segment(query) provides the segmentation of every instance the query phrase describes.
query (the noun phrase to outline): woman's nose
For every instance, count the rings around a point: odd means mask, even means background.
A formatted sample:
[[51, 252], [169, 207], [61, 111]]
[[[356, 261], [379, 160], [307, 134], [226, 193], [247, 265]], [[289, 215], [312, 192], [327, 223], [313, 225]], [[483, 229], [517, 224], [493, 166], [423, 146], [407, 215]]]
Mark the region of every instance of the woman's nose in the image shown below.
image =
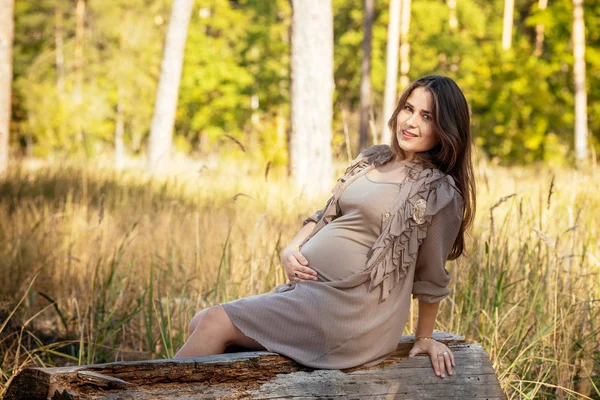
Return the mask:
[[417, 118], [418, 118], [416, 113], [412, 113], [408, 118], [406, 121], [407, 124], [412, 126], [416, 126], [417, 122], [418, 122]]

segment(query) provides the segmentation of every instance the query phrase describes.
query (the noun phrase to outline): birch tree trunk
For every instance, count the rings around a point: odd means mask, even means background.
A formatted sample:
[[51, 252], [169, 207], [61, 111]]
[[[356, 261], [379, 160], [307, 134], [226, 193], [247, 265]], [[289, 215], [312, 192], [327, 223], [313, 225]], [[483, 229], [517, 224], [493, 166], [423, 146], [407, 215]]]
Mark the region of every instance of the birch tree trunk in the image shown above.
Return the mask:
[[514, 11], [514, 0], [505, 0], [504, 13], [503, 25], [502, 44], [503, 49], [506, 50], [510, 49], [511, 45], [512, 37], [513, 17]]
[[[545, 25], [539, 22], [536, 26], [536, 39], [534, 55], [537, 57], [541, 57], [543, 50], [543, 45], [545, 37]], [[540, 10], [544, 10], [547, 8], [548, 0], [538, 0], [538, 7]]]
[[574, 58], [575, 113], [575, 142], [576, 158], [579, 163], [583, 162], [588, 159], [587, 146], [587, 137], [588, 133], [587, 120], [587, 104], [586, 81], [585, 48], [585, 32], [584, 19], [583, 0], [573, 0], [573, 29], [572, 34]]
[[449, 9], [449, 26], [452, 33], [456, 32], [458, 25], [456, 6], [457, 1], [455, 0], [447, 0], [447, 4]]
[[8, 167], [9, 149], [9, 138], [11, 115], [11, 96], [12, 74], [12, 54], [14, 31], [14, 0], [0, 0], [0, 178], [5, 175]]
[[[457, 10], [456, 8], [457, 4], [457, 0], [447, 0], [447, 5], [449, 9], [449, 27], [452, 34], [456, 34], [458, 27]], [[450, 62], [451, 62], [450, 66], [450, 70], [454, 72], [458, 71], [459, 66], [455, 61], [455, 57], [451, 57]], [[445, 69], [446, 57], [443, 53], [443, 58], [440, 60], [443, 65], [444, 70]], [[442, 56], [442, 54], [439, 55]]]
[[85, 0], [77, 0], [76, 7], [76, 23], [75, 46], [75, 52], [74, 56], [75, 62], [76, 82], [75, 91], [76, 102], [79, 104], [82, 100], [83, 72], [83, 39], [85, 24], [85, 15], [86, 5]]
[[148, 159], [147, 168], [149, 172], [153, 173], [165, 166], [169, 160], [172, 144], [172, 136], [178, 97], [178, 93], [183, 63], [183, 58], [189, 23], [192, 14], [193, 0], [173, 0], [171, 16], [165, 44], [158, 87], [157, 92], [148, 149]]
[[125, 161], [124, 131], [124, 127], [123, 106], [123, 97], [122, 90], [119, 86], [117, 89], [117, 95], [116, 116], [114, 136], [115, 156], [115, 169], [120, 170], [124, 167]]
[[330, 191], [332, 181], [331, 136], [333, 91], [334, 87], [333, 74], [333, 20], [331, 0], [291, 0], [292, 8], [291, 63], [291, 114], [290, 150], [292, 177], [297, 189], [306, 189], [315, 194]]
[[391, 144], [391, 135], [387, 123], [393, 112], [396, 101], [397, 95], [398, 67], [398, 52], [400, 37], [401, 0], [390, 0], [389, 9], [389, 21], [387, 35], [386, 66], [386, 74], [384, 98], [384, 103], [381, 121], [381, 142], [387, 144]]
[[60, 7], [56, 7], [55, 14], [55, 60], [57, 72], [57, 90], [60, 96], [64, 96], [65, 86], [64, 60], [63, 17], [63, 11]]
[[371, 82], [370, 78], [371, 68], [372, 38], [372, 28], [375, 10], [375, 0], [364, 0], [364, 33], [362, 46], [363, 52], [361, 70], [360, 99], [360, 118], [359, 139], [358, 152], [364, 150], [368, 145], [369, 124], [371, 104]]
[[409, 33], [411, 14], [411, 0], [402, 0], [401, 21], [400, 33], [401, 37], [400, 56], [400, 85], [402, 90], [408, 86], [409, 82], [408, 73], [410, 69], [410, 52]]
[[[83, 102], [83, 66], [84, 62], [83, 57], [83, 47], [85, 23], [86, 4], [85, 0], [77, 0], [76, 7], [76, 20], [75, 43], [74, 58], [75, 80], [75, 85], [73, 94], [74, 102], [78, 111], [79, 111]], [[81, 115], [81, 113], [77, 112], [75, 117], [76, 135], [76, 139], [80, 141], [84, 140], [84, 125], [85, 123]]]
[[[123, 74], [116, 71], [116, 76], [114, 77], [117, 88], [117, 97], [114, 136], [114, 166], [116, 170], [121, 170], [125, 165], [124, 127], [125, 123], [124, 118], [123, 107], [124, 95]], [[125, 45], [126, 36], [130, 33], [125, 31], [125, 29], [119, 29], [119, 45], [118, 49], [119, 53], [119, 57], [126, 52]], [[124, 20], [128, 20], [128, 12], [125, 13]]]

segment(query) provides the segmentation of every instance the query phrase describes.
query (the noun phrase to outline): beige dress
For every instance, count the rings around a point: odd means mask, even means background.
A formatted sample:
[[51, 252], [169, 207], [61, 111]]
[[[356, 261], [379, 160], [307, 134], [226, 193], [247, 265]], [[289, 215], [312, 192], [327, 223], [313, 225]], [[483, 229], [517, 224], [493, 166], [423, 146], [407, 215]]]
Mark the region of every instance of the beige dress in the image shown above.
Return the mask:
[[342, 280], [361, 271], [366, 264], [368, 252], [381, 232], [381, 216], [384, 210], [389, 209], [399, 192], [399, 184], [395, 183], [377, 182], [372, 181], [367, 175], [363, 175], [349, 186], [342, 194], [339, 202], [342, 215], [319, 231], [307, 242], [301, 247], [301, 252], [307, 259], [310, 267], [317, 271], [319, 280], [324, 281]]
[[261, 343], [267, 350], [281, 354], [309, 367], [327, 369], [343, 369], [362, 365], [371, 366], [383, 361], [396, 347], [407, 319], [414, 280], [419, 282], [419, 296], [428, 297], [427, 288], [432, 287], [431, 295], [438, 300], [448, 294], [440, 296], [439, 289], [445, 289], [450, 277], [443, 266], [458, 232], [455, 216], [463, 211], [458, 197], [434, 215], [425, 238], [421, 245], [415, 268], [409, 269], [404, 279], [397, 284], [383, 303], [379, 301], [380, 291], [369, 290], [369, 271], [364, 270], [369, 250], [382, 231], [384, 210], [388, 210], [402, 191], [402, 184], [387, 182], [374, 182], [366, 174], [353, 181], [341, 194], [339, 200], [341, 215], [326, 225], [304, 244], [300, 250], [307, 259], [310, 267], [317, 271], [319, 280], [280, 285], [272, 292], [243, 298], [222, 304], [233, 323], [247, 336]]

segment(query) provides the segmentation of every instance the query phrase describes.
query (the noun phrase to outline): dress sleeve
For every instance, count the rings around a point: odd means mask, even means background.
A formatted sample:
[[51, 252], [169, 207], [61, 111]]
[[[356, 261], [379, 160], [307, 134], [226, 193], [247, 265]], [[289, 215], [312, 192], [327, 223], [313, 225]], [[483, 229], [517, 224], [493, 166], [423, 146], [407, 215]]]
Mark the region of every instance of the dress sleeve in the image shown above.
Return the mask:
[[[317, 223], [321, 218], [325, 210], [333, 199], [333, 196], [329, 198], [326, 204], [323, 208], [316, 211], [311, 215], [303, 220], [302, 226], [304, 226], [311, 221]], [[350, 171], [352, 167], [358, 163], [365, 156], [362, 151], [350, 164], [346, 169], [344, 176]]]
[[305, 226], [307, 223], [312, 222], [318, 223], [318, 222], [322, 216], [325, 209], [326, 208], [321, 208], [323, 209], [318, 210], [315, 212], [310, 216], [304, 219], [302, 223], [302, 226]]
[[438, 302], [448, 296], [451, 292], [448, 287], [450, 279], [450, 274], [445, 268], [447, 258], [452, 248], [461, 226], [462, 220], [463, 203], [462, 198], [458, 192], [454, 190], [454, 195], [451, 201], [441, 209], [433, 216], [425, 237], [421, 244], [417, 258], [412, 293], [413, 297], [428, 303]]

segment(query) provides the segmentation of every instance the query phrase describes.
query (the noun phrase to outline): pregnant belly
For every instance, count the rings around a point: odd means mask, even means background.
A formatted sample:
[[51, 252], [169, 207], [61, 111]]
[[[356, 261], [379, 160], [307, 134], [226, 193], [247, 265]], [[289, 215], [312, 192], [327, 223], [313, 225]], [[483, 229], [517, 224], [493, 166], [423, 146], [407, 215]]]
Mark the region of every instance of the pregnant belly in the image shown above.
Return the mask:
[[318, 232], [307, 242], [301, 247], [300, 251], [308, 261], [308, 266], [316, 271], [320, 281], [325, 281], [342, 280], [364, 269], [367, 260], [367, 256], [370, 246], [349, 237], [347, 230], [332, 226], [326, 226]]

